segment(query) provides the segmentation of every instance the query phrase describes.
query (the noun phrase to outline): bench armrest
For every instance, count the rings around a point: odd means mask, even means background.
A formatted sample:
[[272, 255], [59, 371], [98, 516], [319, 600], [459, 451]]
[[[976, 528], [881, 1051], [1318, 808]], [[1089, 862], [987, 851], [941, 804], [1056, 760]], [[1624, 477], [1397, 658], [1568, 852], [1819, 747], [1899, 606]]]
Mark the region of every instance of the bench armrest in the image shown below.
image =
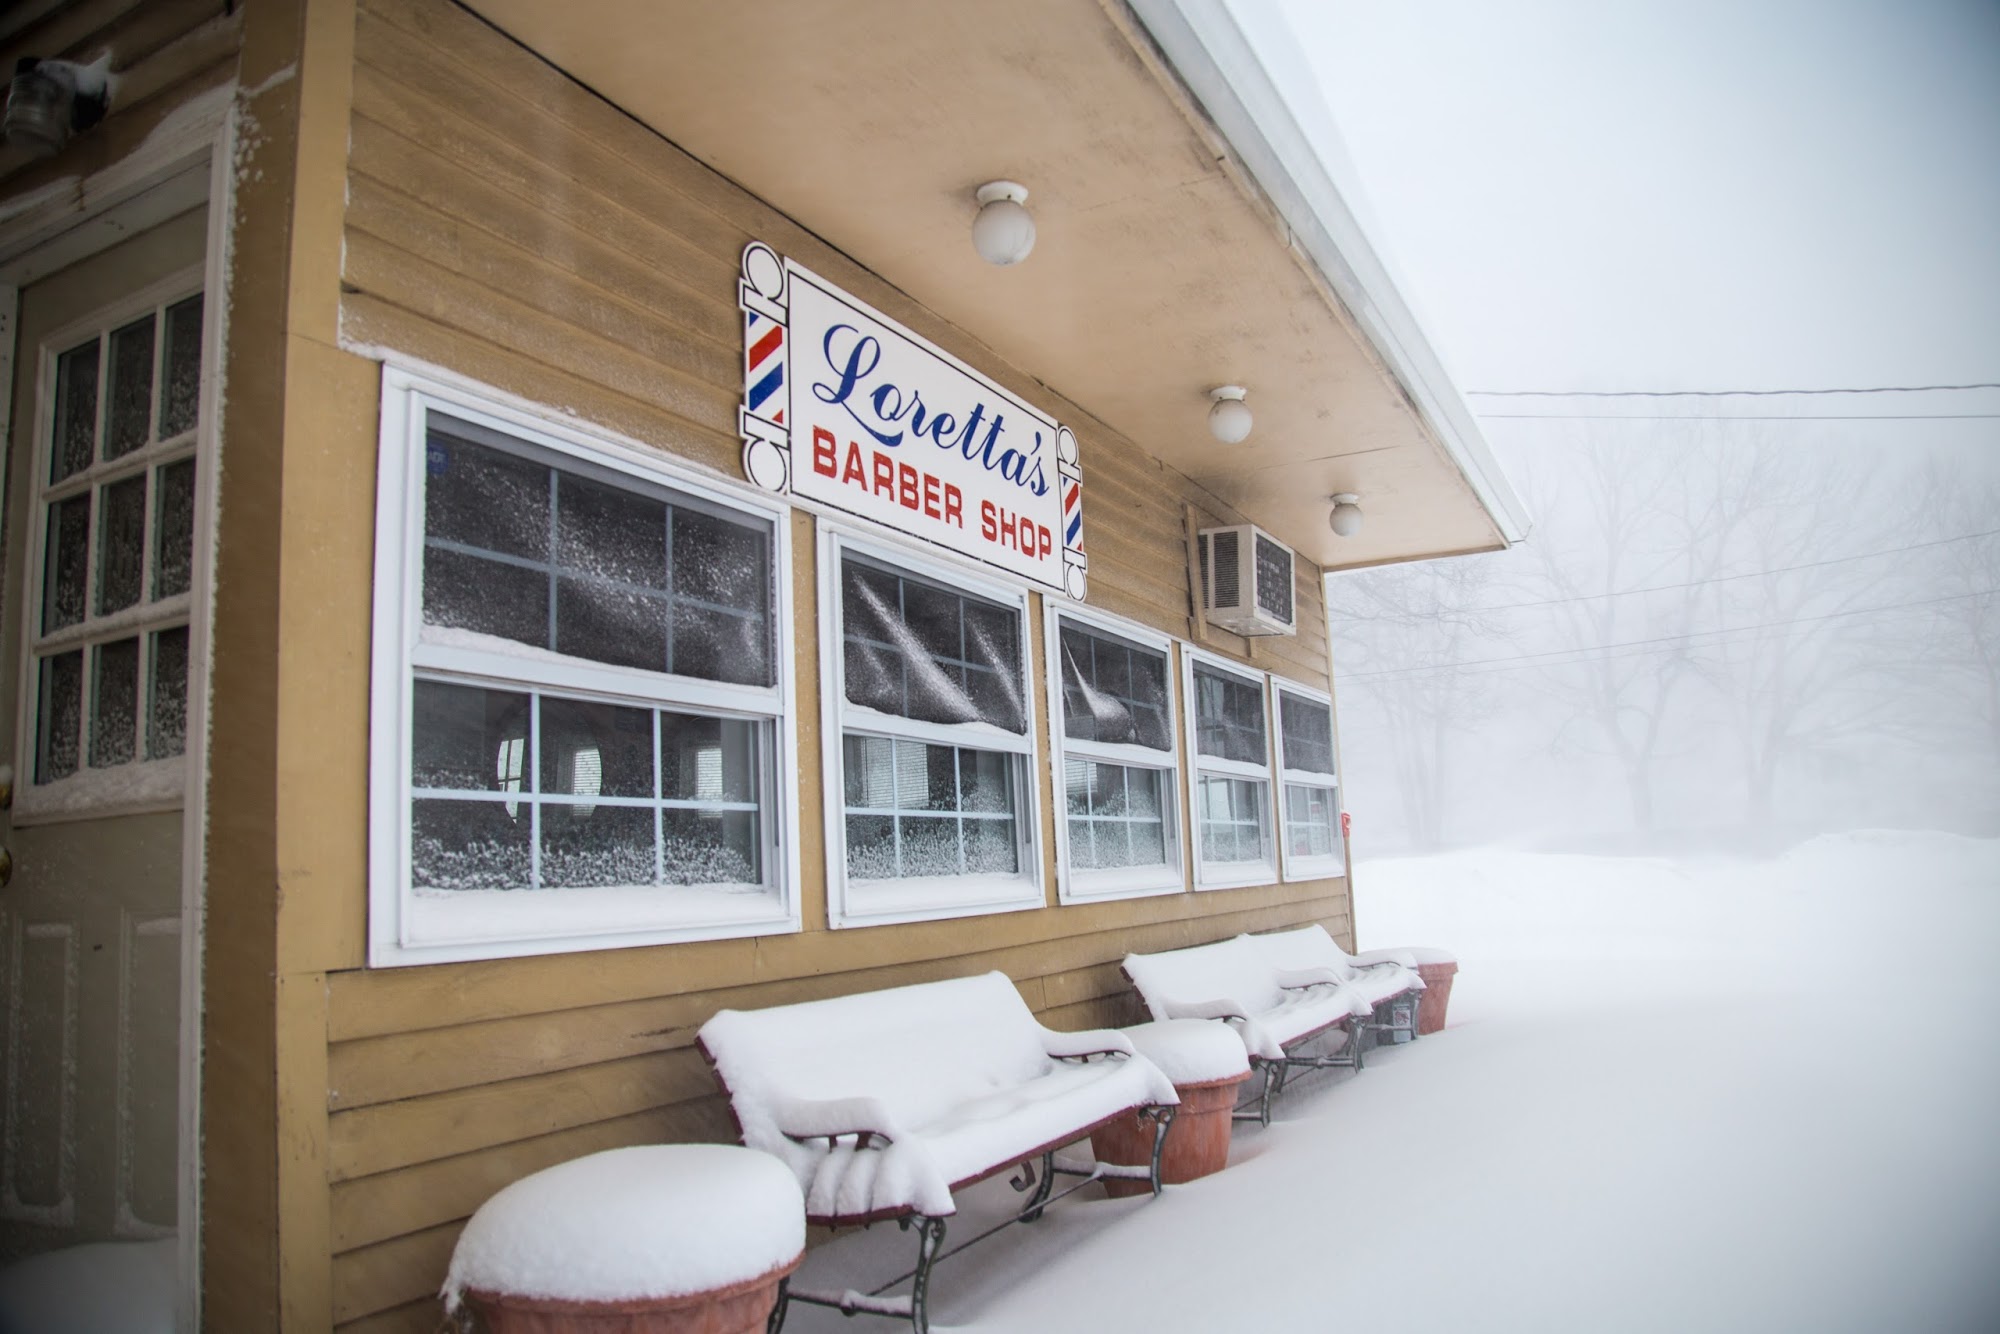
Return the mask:
[[1087, 1059], [1092, 1056], [1133, 1055], [1134, 1049], [1129, 1039], [1123, 1034], [1114, 1030], [1097, 1030], [1078, 1032], [1066, 1032], [1044, 1028], [1042, 1034], [1044, 1050], [1049, 1057], [1060, 1060]]
[[1298, 969], [1274, 968], [1275, 979], [1282, 990], [1295, 990], [1324, 985], [1341, 985], [1347, 980], [1334, 969], [1323, 965], [1317, 965]]
[[1160, 1003], [1165, 1018], [1174, 1019], [1247, 1020], [1251, 1018], [1248, 1007], [1241, 1002], [1230, 998], [1223, 997], [1191, 1002], [1166, 998]]
[[772, 1107], [773, 1118], [779, 1131], [787, 1138], [800, 1143], [821, 1139], [831, 1142], [847, 1135], [856, 1135], [860, 1146], [865, 1147], [872, 1139], [891, 1144], [906, 1137], [887, 1106], [876, 1098], [862, 1096], [836, 1099], [781, 1099]]

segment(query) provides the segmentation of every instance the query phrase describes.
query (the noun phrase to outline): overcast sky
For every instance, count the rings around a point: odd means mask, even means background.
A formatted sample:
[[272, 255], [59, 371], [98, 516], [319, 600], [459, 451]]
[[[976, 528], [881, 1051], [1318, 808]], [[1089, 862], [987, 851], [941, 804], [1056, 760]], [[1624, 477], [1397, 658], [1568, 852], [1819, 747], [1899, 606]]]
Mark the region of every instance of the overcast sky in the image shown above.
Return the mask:
[[[1378, 240], [1464, 390], [1809, 387], [2000, 380], [2000, 4], [1992, 0], [1619, 0], [1422, 0], [1283, 0], [1382, 233]], [[1927, 411], [2000, 409], [2000, 394], [1928, 397]], [[1861, 410], [1894, 410], [1879, 399], [1843, 402]]]

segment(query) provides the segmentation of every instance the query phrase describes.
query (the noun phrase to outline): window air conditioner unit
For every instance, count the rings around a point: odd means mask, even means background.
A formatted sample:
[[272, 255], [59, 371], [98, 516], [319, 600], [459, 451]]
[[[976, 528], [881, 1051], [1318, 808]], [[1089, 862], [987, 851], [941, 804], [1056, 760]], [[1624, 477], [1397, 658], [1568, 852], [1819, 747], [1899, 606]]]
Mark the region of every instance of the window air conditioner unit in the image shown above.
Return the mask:
[[1206, 621], [1244, 636], [1295, 635], [1294, 551], [1251, 524], [1202, 530], [1198, 534], [1200, 575]]

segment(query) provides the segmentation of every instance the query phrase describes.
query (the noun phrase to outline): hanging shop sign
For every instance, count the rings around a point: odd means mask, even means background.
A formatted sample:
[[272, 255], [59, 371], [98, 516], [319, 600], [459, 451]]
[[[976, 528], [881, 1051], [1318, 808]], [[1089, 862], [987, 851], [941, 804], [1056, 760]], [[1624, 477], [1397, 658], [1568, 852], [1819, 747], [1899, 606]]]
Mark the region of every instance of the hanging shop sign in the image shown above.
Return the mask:
[[739, 298], [745, 329], [745, 398], [739, 414], [746, 477], [764, 489], [803, 498], [961, 553], [1080, 600], [1086, 591], [1077, 441], [1071, 431], [943, 350], [762, 243], [751, 243], [743, 253]]

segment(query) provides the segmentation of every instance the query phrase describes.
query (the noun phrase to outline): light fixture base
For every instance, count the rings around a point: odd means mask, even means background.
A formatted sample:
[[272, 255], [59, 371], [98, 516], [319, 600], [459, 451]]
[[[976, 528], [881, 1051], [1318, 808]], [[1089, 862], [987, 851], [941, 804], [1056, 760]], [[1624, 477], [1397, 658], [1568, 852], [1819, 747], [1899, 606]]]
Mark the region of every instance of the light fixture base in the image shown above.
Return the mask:
[[1248, 391], [1245, 387], [1233, 384], [1220, 386], [1208, 391], [1208, 397], [1214, 402], [1233, 401], [1241, 401], [1245, 399]]
[[981, 185], [976, 192], [977, 202], [983, 206], [995, 202], [1006, 201], [1018, 204], [1024, 204], [1029, 195], [1027, 188], [1013, 181], [997, 180]]
[[1358, 504], [1360, 497], [1357, 493], [1343, 493], [1334, 493], [1330, 498], [1333, 503], [1337, 505], [1345, 504], [1350, 505]]

